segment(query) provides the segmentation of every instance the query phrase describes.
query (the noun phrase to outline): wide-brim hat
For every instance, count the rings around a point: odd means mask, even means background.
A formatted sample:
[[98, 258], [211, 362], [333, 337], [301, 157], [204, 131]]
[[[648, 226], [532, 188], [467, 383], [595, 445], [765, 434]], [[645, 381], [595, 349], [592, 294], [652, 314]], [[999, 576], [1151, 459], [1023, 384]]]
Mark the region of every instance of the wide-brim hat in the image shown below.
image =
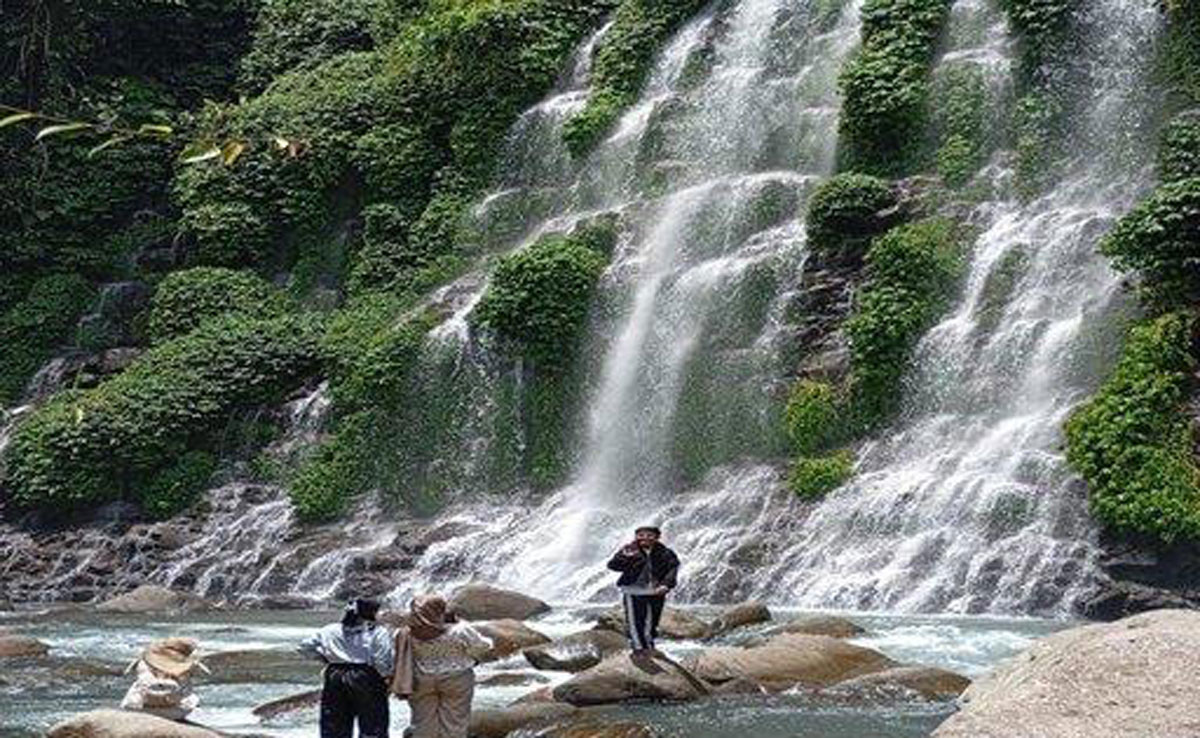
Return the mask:
[[172, 677], [180, 677], [188, 674], [197, 667], [204, 668], [195, 654], [197, 644], [194, 640], [185, 638], [167, 638], [150, 644], [143, 652], [141, 658], [153, 669]]

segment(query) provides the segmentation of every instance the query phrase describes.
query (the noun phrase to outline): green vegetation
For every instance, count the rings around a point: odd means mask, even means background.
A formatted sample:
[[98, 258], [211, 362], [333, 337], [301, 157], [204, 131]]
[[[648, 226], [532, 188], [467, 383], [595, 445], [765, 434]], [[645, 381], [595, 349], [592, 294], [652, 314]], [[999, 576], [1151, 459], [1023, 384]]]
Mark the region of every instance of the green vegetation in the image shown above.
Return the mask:
[[77, 274], [50, 274], [35, 282], [24, 297], [0, 316], [0, 404], [10, 404], [18, 401], [23, 390], [33, 375], [52, 355], [55, 349], [71, 340], [77, 318], [87, 308], [94, 298], [94, 288]]
[[658, 49], [680, 25], [704, 5], [704, 0], [621, 0], [611, 27], [596, 47], [592, 72], [592, 88], [586, 107], [566, 123], [564, 139], [573, 156], [585, 156], [604, 136], [626, 107], [634, 101], [644, 84]]
[[238, 315], [250, 318], [281, 317], [290, 307], [284, 295], [253, 273], [236, 271], [220, 268], [199, 267], [172, 273], [159, 284], [152, 299], [148, 328], [151, 340], [157, 343], [186, 334], [210, 319], [231, 315]]
[[843, 449], [824, 456], [799, 458], [792, 464], [787, 483], [789, 489], [798, 496], [807, 500], [816, 500], [844, 484], [853, 474], [855, 456], [852, 451]]
[[828, 383], [805, 379], [798, 381], [792, 388], [784, 413], [785, 427], [795, 449], [802, 454], [813, 454], [827, 449], [845, 436], [845, 425], [842, 405], [844, 401], [837, 388]]
[[1159, 51], [1159, 75], [1164, 85], [1176, 99], [1172, 102], [1181, 107], [1189, 107], [1200, 103], [1200, 16], [1194, 3], [1183, 0], [1162, 3], [1167, 13], [1167, 23]]
[[897, 227], [877, 239], [866, 256], [867, 282], [858, 295], [855, 311], [846, 324], [851, 350], [850, 406], [855, 416], [854, 421], [865, 429], [874, 428], [891, 416], [897, 406], [900, 382], [915, 344], [946, 307], [958, 284], [962, 271], [961, 236], [955, 223], [945, 219], [933, 218]]
[[837, 175], [825, 181], [818, 187], [809, 200], [806, 223], [809, 247], [815, 251], [848, 255], [859, 255], [873, 238], [887, 230], [898, 219], [898, 203], [896, 195], [886, 181], [869, 175], [848, 173]]
[[172, 465], [157, 474], [147, 485], [141, 496], [142, 506], [151, 516], [158, 518], [166, 518], [179, 513], [189, 507], [204, 490], [217, 467], [217, 460], [212, 454], [198, 449], [186, 452]]
[[839, 125], [839, 165], [841, 169], [883, 176], [900, 176], [915, 171], [922, 163], [926, 126], [928, 119], [929, 73], [937, 42], [946, 20], [950, 4], [947, 0], [866, 0], [861, 11], [862, 47], [841, 72], [840, 82], [844, 100]]
[[1092, 513], [1106, 526], [1118, 532], [1141, 534], [1169, 543], [1179, 539], [1200, 540], [1200, 472], [1195, 459], [1195, 440], [1185, 406], [1195, 383], [1197, 341], [1195, 316], [1182, 312], [1167, 314], [1132, 330], [1121, 361], [1097, 394], [1073, 414], [1066, 426], [1068, 462], [1088, 481]]
[[1101, 243], [1101, 252], [1111, 257], [1115, 266], [1123, 270], [1136, 270], [1141, 276], [1140, 293], [1145, 303], [1153, 309], [1163, 311], [1200, 304], [1200, 178], [1190, 178], [1164, 184], [1122, 218]]
[[173, 500], [183, 500], [180, 490], [193, 488], [203, 466], [194, 460], [163, 478], [164, 467], [190, 450], [200, 450], [213, 445], [220, 426], [232, 409], [282, 401], [282, 394], [319, 367], [319, 329], [310, 321], [296, 316], [263, 321], [234, 316], [207, 322], [193, 332], [150, 349], [127, 370], [89, 391], [61, 393], [17, 427], [6, 455], [6, 477], [15, 505], [67, 512], [110, 499], [134, 499], [154, 510], [173, 510]]
[[984, 282], [976, 309], [976, 324], [981, 336], [989, 334], [996, 328], [1017, 285], [1028, 271], [1030, 257], [1027, 249], [1020, 244], [1009, 249], [996, 263], [992, 268]]
[[1200, 176], [1200, 111], [1187, 111], [1176, 116], [1163, 128], [1158, 153], [1158, 170], [1160, 182], [1169, 183]]
[[934, 87], [933, 122], [937, 142], [936, 167], [946, 184], [957, 187], [966, 183], [982, 164], [987, 150], [987, 131], [988, 101], [983, 73], [976, 64], [958, 64], [948, 68], [936, 82]]

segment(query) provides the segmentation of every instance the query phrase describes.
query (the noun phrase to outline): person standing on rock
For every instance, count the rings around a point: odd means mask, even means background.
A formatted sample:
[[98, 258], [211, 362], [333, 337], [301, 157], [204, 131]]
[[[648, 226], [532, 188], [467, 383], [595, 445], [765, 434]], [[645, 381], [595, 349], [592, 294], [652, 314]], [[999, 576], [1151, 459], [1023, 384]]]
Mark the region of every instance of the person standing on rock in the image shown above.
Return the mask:
[[351, 738], [356, 720], [360, 738], [389, 738], [389, 709], [386, 677], [392, 673], [394, 658], [392, 633], [375, 621], [381, 605], [374, 600], [358, 599], [347, 605], [341, 621], [325, 626], [299, 646], [300, 651], [325, 663], [320, 709], [320, 738]]
[[421, 595], [412, 600], [407, 626], [398, 629], [395, 646], [396, 660], [391, 686], [392, 692], [408, 701], [411, 712], [412, 738], [467, 738], [475, 683], [474, 666], [492, 647], [492, 642], [467, 623], [459, 623], [449, 610], [446, 600], [439, 595]]
[[676, 577], [680, 563], [676, 553], [660, 542], [661, 532], [657, 526], [643, 526], [636, 529], [634, 541], [625, 545], [614, 554], [608, 563], [608, 568], [621, 573], [617, 583], [622, 595], [627, 632], [634, 656], [644, 656], [655, 652], [655, 640], [667, 593], [676, 586]]

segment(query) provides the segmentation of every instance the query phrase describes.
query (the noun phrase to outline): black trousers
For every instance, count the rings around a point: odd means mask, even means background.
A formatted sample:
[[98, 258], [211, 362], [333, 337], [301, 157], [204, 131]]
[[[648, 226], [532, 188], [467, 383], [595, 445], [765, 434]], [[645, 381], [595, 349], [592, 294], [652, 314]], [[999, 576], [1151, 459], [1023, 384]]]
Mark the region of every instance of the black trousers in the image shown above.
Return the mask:
[[622, 593], [627, 630], [631, 646], [635, 650], [650, 649], [654, 648], [657, 631], [665, 603], [665, 595], [632, 595]]
[[361, 664], [331, 664], [326, 667], [320, 707], [320, 738], [352, 738], [354, 724], [357, 719], [360, 738], [389, 738], [389, 709], [387, 684], [373, 667]]

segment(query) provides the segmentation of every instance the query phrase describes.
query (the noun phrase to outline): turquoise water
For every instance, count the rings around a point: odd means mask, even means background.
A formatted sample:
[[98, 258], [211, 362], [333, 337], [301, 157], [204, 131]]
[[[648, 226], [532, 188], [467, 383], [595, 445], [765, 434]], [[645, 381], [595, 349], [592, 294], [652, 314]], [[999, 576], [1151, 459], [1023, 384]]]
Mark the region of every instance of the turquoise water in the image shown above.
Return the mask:
[[[57, 721], [84, 710], [117, 706], [130, 680], [119, 673], [149, 640], [177, 634], [199, 639], [204, 653], [267, 649], [283, 657], [218, 674], [196, 687], [202, 703], [193, 720], [222, 730], [292, 738], [316, 735], [316, 710], [303, 711], [265, 724], [250, 712], [257, 704], [319, 687], [319, 666], [287, 658], [295, 643], [336, 614], [313, 612], [226, 612], [180, 616], [116, 616], [77, 611], [54, 614], [0, 613], [0, 623], [47, 642], [53, 649], [45, 662], [9, 662], [0, 677], [0, 738], [36, 736]], [[683, 705], [641, 705], [613, 708], [611, 715], [653, 723], [666, 738], [914, 738], [926, 735], [954, 709], [950, 704], [919, 703], [884, 706], [842, 706], [818, 703], [800, 695], [725, 698]], [[898, 661], [936, 665], [975, 677], [1025, 647], [1035, 638], [1068, 625], [1061, 621], [855, 614], [845, 615], [869, 631], [854, 642], [878, 649]], [[484, 686], [477, 692], [476, 707], [499, 707], [536, 688], [564, 680], [568, 674], [533, 671], [520, 656], [479, 668], [480, 680], [502, 672], [527, 676], [529, 683], [513, 686]], [[552, 637], [588, 628], [596, 609], [564, 607], [528, 624]], [[406, 706], [392, 702], [392, 721], [396, 736], [409, 723]], [[666, 642], [664, 650], [676, 658], [702, 646], [691, 642]], [[801, 615], [798, 611], [774, 610], [776, 623]]]

